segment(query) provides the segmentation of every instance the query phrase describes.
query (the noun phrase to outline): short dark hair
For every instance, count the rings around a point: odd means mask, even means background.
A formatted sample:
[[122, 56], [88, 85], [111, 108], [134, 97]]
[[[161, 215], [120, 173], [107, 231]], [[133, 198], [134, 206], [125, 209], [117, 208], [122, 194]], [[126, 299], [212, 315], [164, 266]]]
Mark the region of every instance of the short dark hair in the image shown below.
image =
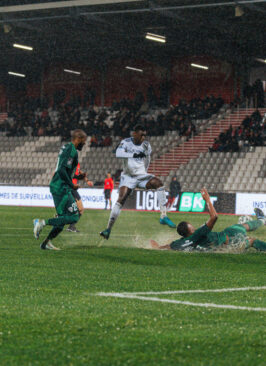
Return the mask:
[[133, 130], [134, 132], [141, 131], [146, 131], [146, 129], [143, 125], [139, 124], [138, 124], [136, 125], [135, 125]]
[[177, 231], [180, 236], [184, 237], [188, 236], [189, 233], [188, 228], [188, 223], [183, 221], [184, 222], [180, 222], [177, 227]]

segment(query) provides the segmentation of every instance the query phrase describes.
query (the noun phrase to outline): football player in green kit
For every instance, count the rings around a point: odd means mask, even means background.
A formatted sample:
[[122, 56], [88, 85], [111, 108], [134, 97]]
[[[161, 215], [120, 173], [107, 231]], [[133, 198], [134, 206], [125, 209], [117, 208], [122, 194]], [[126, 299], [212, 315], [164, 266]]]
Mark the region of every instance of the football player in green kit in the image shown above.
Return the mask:
[[201, 250], [205, 250], [233, 245], [237, 240], [245, 244], [246, 249], [252, 247], [260, 251], [266, 251], [266, 243], [258, 239], [248, 237], [247, 232], [253, 231], [266, 224], [266, 219], [261, 209], [254, 209], [257, 219], [248, 221], [243, 224], [237, 224], [226, 228], [220, 232], [211, 232], [218, 218], [216, 211], [212, 204], [206, 188], [202, 188], [201, 194], [206, 203], [209, 210], [210, 217], [208, 221], [198, 229], [195, 229], [192, 224], [185, 222], [181, 222], [177, 227], [177, 231], [181, 238], [172, 242], [172, 243], [166, 245], [160, 246], [156, 241], [152, 240], [150, 242], [153, 249], [185, 251]]
[[[52, 229], [45, 240], [44, 240], [40, 246], [41, 249], [60, 250], [52, 244], [51, 240], [58, 236], [58, 235], [63, 229], [66, 224], [74, 224], [78, 221], [80, 217], [75, 198], [73, 196], [71, 191], [79, 189], [79, 185], [71, 183], [78, 163], [78, 154], [77, 150], [81, 151], [87, 140], [87, 135], [83, 130], [77, 129], [72, 132], [71, 137], [71, 142], [64, 145], [61, 147], [59, 154], [55, 172], [50, 183], [50, 191], [52, 195], [57, 213], [57, 217], [46, 220], [36, 219], [33, 220], [34, 228], [34, 235], [36, 239], [39, 239], [40, 234], [44, 226], [48, 225], [53, 227]], [[84, 179], [85, 173], [75, 178], [79, 179]]]

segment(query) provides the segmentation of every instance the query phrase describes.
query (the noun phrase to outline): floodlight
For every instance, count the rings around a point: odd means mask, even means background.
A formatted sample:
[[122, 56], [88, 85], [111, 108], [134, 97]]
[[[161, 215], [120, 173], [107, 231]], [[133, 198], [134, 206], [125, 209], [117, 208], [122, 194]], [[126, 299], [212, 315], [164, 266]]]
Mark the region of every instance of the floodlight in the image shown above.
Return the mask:
[[10, 71], [7, 73], [10, 75], [21, 77], [25, 77], [27, 75], [23, 74]]
[[166, 37], [164, 36], [159, 35], [151, 33], [147, 32], [149, 33], [146, 33], [145, 38], [151, 40], [158, 42], [165, 43], [166, 41]]
[[198, 65], [200, 64], [191, 63], [191, 66], [194, 67], [206, 70], [210, 69], [209, 68], [208, 66]]
[[22, 45], [14, 43], [13, 46], [13, 47], [23, 49], [23, 50], [27, 50], [32, 51], [33, 49], [33, 47]]
[[129, 70], [140, 72], [141, 72], [142, 74], [143, 70], [138, 68], [128, 66], [124, 67]]
[[266, 59], [258, 58], [254, 58], [259, 62], [266, 63]]
[[82, 73], [80, 72], [68, 69], [64, 69], [64, 72], [70, 73], [74, 74], [79, 75]]

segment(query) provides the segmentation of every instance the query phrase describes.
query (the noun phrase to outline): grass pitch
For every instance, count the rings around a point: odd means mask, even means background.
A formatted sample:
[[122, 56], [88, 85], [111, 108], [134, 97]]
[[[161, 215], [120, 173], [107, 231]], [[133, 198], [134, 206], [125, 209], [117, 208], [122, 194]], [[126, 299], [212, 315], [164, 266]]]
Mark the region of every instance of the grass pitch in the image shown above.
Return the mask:
[[[108, 241], [102, 243], [98, 235], [99, 231], [105, 228], [110, 211], [86, 211], [78, 225], [80, 233], [63, 232], [53, 243], [64, 250], [57, 252], [39, 250], [39, 242], [32, 237], [32, 219], [36, 217], [47, 218], [53, 216], [54, 209], [0, 207], [1, 219], [0, 241], [0, 366], [46, 365], [98, 365], [114, 366], [123, 365], [227, 365], [264, 365], [266, 356], [265, 311], [242, 310], [237, 307], [266, 308], [265, 289], [243, 291], [140, 295], [145, 298], [151, 296], [176, 301], [172, 303], [139, 299], [96, 296], [98, 292], [111, 293], [156, 292], [186, 290], [261, 287], [266, 285], [265, 254], [252, 251], [240, 254], [184, 253], [146, 250], [150, 237], [164, 244], [176, 237], [175, 230], [159, 225], [159, 213], [123, 212], [119, 218]], [[188, 220], [198, 226], [204, 222], [207, 216], [191, 214], [170, 214], [172, 221]], [[215, 230], [221, 230], [225, 227], [237, 222], [237, 218], [233, 216], [220, 216]], [[192, 306], [176, 303], [177, 301], [186, 302], [237, 306], [233, 309]], [[253, 236], [266, 240], [266, 226], [256, 231]], [[49, 230], [45, 228], [40, 241]]]

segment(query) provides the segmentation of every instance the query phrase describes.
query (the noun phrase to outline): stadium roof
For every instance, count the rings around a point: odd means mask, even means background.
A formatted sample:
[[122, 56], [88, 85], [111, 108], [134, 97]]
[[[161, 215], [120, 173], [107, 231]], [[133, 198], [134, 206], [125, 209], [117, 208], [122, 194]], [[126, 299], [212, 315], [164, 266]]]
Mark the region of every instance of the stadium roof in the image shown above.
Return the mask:
[[[67, 1], [59, 0], [55, 1], [49, 0], [2, 0], [0, 7], [0, 40], [1, 44], [0, 65], [0, 76], [2, 80], [10, 67], [35, 78], [40, 75], [40, 69], [51, 62], [78, 63], [80, 62], [99, 66], [103, 65], [111, 59], [119, 57], [141, 58], [166, 65], [172, 56], [196, 55], [209, 54], [237, 64], [254, 62], [254, 58], [266, 59], [266, 45], [265, 41], [266, 27], [265, 19], [266, 9], [266, 0], [253, 0], [233, 1], [221, 0], [217, 1], [209, 0], [204, 1], [194, 0], [156, 0], [152, 1], [120, 0], [83, 0]], [[161, 44], [144, 39], [147, 32], [158, 34], [166, 37], [166, 44]], [[13, 47], [14, 42], [34, 47], [33, 52], [20, 50]]]

